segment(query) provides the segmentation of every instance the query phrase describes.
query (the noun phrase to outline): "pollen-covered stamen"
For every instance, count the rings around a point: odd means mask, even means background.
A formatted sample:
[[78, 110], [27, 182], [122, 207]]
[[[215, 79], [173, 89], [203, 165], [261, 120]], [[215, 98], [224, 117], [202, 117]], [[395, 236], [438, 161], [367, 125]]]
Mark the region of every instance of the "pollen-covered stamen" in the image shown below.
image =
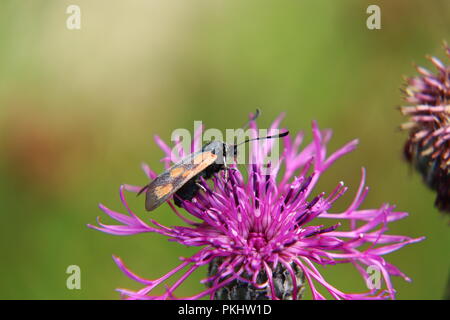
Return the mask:
[[344, 194], [348, 189], [348, 188], [344, 186], [344, 182], [341, 181], [338, 185], [330, 194], [327, 198], [326, 201], [330, 204], [332, 204]]
[[266, 174], [265, 177], [265, 182], [264, 195], [270, 199], [270, 196], [277, 193], [277, 189], [276, 182], [274, 178], [274, 175]]
[[258, 209], [259, 207], [259, 202], [260, 188], [260, 184], [259, 177], [257, 171], [256, 164], [253, 164], [252, 175], [251, 174], [252, 180], [252, 181], [254, 196], [255, 201], [254, 202], [255, 208]]
[[319, 201], [323, 199], [323, 198], [325, 194], [324, 192], [317, 196], [310, 202], [308, 204], [305, 209], [303, 213], [299, 215], [296, 219], [296, 224], [299, 226], [307, 222], [312, 219], [323, 211], [323, 209], [321, 206], [317, 206], [320, 208], [314, 208], [319, 202]]
[[292, 185], [289, 189], [289, 190], [286, 196], [284, 197], [283, 201], [282, 210], [280, 211], [283, 211], [286, 204], [288, 204], [291, 198], [291, 197], [293, 194], [294, 187]]
[[298, 209], [298, 205], [304, 204], [305, 196], [314, 176], [312, 175], [308, 177], [304, 180], [304, 181], [299, 187], [293, 198], [292, 196], [292, 200], [289, 201], [288, 205], [286, 205], [287, 209], [287, 211], [295, 211]]
[[234, 201], [234, 207], [239, 208], [239, 197], [237, 193], [236, 179], [235, 178], [234, 174], [230, 174], [230, 183], [227, 183], [226, 186], [227, 191], [231, 193], [233, 201]]
[[308, 233], [303, 235], [305, 238], [310, 237], [325, 233], [330, 232], [336, 230], [339, 226], [340, 228], [341, 223], [338, 223], [334, 225], [327, 228], [322, 228], [319, 226], [318, 225], [317, 229], [312, 231]]

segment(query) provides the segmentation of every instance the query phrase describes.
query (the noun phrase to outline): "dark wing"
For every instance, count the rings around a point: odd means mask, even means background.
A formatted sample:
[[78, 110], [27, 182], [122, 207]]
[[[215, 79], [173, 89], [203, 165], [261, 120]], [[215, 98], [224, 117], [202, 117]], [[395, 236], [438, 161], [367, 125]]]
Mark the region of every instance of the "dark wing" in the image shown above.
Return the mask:
[[146, 201], [145, 206], [147, 211], [152, 211], [164, 202], [187, 182], [210, 165], [216, 161], [217, 157], [218, 156], [208, 151], [199, 151], [186, 157], [168, 169], [163, 173], [157, 177], [149, 184], [142, 189], [139, 193], [140, 193], [146, 190]]

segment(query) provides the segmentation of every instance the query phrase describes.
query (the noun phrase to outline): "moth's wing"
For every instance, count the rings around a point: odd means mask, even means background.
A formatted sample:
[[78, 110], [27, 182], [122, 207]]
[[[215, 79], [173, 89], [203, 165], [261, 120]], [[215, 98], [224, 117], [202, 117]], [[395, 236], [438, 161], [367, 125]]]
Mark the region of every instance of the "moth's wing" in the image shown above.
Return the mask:
[[199, 151], [186, 157], [168, 169], [152, 181], [146, 188], [146, 202], [145, 206], [147, 211], [152, 211], [167, 200], [172, 195], [177, 191], [188, 181], [216, 161], [217, 155], [209, 151]]

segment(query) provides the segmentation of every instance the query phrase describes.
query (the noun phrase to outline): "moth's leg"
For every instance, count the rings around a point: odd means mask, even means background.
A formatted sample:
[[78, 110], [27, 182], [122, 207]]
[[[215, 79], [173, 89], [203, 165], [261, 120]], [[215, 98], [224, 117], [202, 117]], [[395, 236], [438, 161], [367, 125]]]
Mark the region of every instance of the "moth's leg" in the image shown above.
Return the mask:
[[202, 190], [205, 192], [207, 191], [205, 187], [201, 184], [198, 182], [194, 183]]
[[230, 176], [229, 171], [237, 171], [237, 169], [236, 168], [225, 165], [224, 166], [223, 170], [225, 170], [224, 177], [228, 183], [229, 180], [230, 182]]
[[229, 178], [229, 174], [228, 172], [229, 168], [227, 165], [226, 157], [224, 163], [225, 176], [225, 180], [227, 180], [228, 182]]
[[183, 200], [184, 201], [190, 201], [194, 198], [197, 193], [199, 189], [199, 187], [195, 180], [190, 180], [187, 182], [175, 193], [174, 198], [175, 204], [180, 207], [182, 207]]
[[182, 208], [182, 204], [183, 200], [177, 193], [175, 193], [173, 198], [175, 205]]

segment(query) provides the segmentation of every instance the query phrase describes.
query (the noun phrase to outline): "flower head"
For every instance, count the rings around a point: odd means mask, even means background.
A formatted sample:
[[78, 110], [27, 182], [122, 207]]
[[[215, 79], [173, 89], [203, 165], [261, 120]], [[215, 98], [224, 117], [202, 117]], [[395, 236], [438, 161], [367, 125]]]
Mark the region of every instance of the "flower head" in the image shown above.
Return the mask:
[[[199, 251], [189, 258], [181, 258], [181, 264], [160, 278], [153, 280], [144, 279], [134, 274], [125, 266], [120, 258], [113, 258], [125, 275], [146, 286], [138, 291], [118, 289], [124, 296], [133, 299], [176, 299], [175, 291], [195, 270], [202, 266], [209, 265], [209, 274], [203, 281], [207, 286], [204, 291], [183, 299], [197, 299], [207, 295], [217, 299], [239, 297], [281, 299], [300, 298], [305, 286], [309, 287], [314, 299], [325, 299], [318, 286], [332, 297], [338, 299], [382, 299], [396, 297], [390, 276], [399, 276], [409, 280], [399, 269], [385, 260], [383, 256], [408, 244], [422, 240], [399, 235], [386, 235], [389, 223], [404, 218], [408, 213], [395, 211], [393, 206], [385, 204], [375, 209], [359, 209], [369, 189], [364, 185], [365, 173], [363, 168], [360, 185], [352, 202], [343, 212], [334, 213], [331, 206], [348, 190], [341, 181], [329, 194], [314, 192], [319, 177], [338, 159], [356, 148], [357, 140], [352, 141], [327, 157], [327, 144], [331, 137], [331, 130], [322, 130], [313, 122], [313, 142], [302, 148], [303, 134], [299, 133], [292, 139], [288, 136], [283, 138], [282, 154], [278, 163], [272, 165], [269, 175], [262, 161], [273, 150], [274, 140], [262, 140], [253, 142], [251, 146], [253, 161], [246, 168], [248, 173], [244, 176], [236, 166], [228, 172], [228, 178], [223, 171], [213, 177], [211, 183], [202, 180], [203, 189], [193, 199], [182, 203], [185, 212], [196, 220], [186, 217], [169, 201], [169, 205], [185, 225], [171, 227], [165, 226], [150, 218], [146, 222], [131, 211], [125, 198], [125, 191], [138, 192], [140, 187], [125, 185], [120, 187], [120, 196], [128, 214], [119, 213], [100, 205], [101, 210], [121, 224], [109, 226], [98, 221], [98, 226], [89, 226], [104, 232], [117, 235], [129, 235], [146, 232], [157, 233], [186, 246], [199, 247]], [[382, 287], [372, 287], [365, 293], [345, 293], [331, 285], [320, 273], [318, 266], [334, 265], [340, 263], [353, 267], [366, 283], [370, 282], [369, 267], [380, 272]], [[152, 296], [152, 290], [183, 269], [184, 273], [160, 296]], [[166, 154], [163, 160], [168, 168], [171, 164], [171, 149], [157, 137], [156, 142]], [[145, 164], [144, 171], [151, 180], [157, 175]], [[271, 125], [271, 131], [278, 127], [282, 116]], [[178, 147], [180, 159], [186, 155], [182, 149]], [[194, 143], [200, 138], [201, 132], [197, 132]], [[256, 123], [251, 121], [251, 127], [256, 129]], [[248, 290], [239, 296], [238, 290]]]
[[[412, 105], [401, 107], [402, 113], [410, 117], [410, 121], [402, 125], [403, 129], [409, 130], [409, 136], [404, 148], [405, 157], [421, 174], [426, 184], [437, 192], [435, 204], [442, 211], [450, 212], [450, 66], [446, 66], [437, 57], [427, 57], [438, 71], [434, 73], [422, 67], [415, 67], [420, 75], [406, 79], [405, 100]], [[450, 58], [450, 48], [445, 44], [446, 55]]]

